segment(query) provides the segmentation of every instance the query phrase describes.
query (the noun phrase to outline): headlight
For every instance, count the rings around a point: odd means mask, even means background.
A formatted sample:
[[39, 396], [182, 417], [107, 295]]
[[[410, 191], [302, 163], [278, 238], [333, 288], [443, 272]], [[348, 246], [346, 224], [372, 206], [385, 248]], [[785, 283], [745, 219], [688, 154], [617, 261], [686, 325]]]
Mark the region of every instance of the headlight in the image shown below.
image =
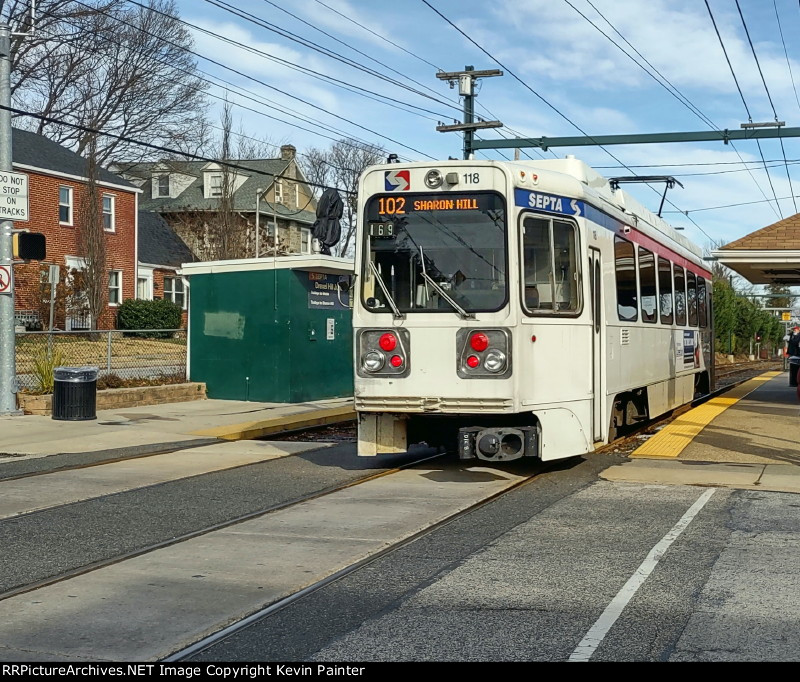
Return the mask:
[[381, 353], [377, 351], [370, 351], [363, 356], [362, 365], [365, 370], [371, 372], [376, 372], [383, 368], [385, 361], [385, 356]]
[[491, 349], [486, 355], [484, 362], [484, 367], [487, 371], [495, 373], [502, 371], [506, 365], [506, 356], [502, 351], [495, 349]]
[[427, 186], [432, 189], [439, 188], [443, 183], [443, 177], [440, 171], [436, 169], [430, 169], [425, 176], [424, 181]]

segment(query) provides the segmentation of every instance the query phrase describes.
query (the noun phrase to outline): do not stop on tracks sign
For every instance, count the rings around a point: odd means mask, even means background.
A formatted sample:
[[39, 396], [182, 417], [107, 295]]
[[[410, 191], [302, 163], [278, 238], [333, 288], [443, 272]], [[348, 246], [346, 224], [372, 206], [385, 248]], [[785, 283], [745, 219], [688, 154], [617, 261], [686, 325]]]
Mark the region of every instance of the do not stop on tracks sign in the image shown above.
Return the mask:
[[0, 171], [0, 220], [23, 221], [29, 221], [29, 215], [28, 174]]

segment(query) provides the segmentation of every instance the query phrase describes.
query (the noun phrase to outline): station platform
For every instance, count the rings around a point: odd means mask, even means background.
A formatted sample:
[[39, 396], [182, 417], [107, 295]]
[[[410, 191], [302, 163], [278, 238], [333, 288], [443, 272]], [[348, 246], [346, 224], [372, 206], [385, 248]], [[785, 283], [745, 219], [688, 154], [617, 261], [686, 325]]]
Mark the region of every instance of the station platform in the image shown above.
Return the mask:
[[247, 441], [289, 431], [344, 422], [356, 418], [352, 396], [299, 403], [274, 403], [219, 400], [213, 399], [125, 408], [98, 410], [94, 420], [63, 421], [40, 415], [0, 416], [0, 463], [15, 460], [73, 455], [70, 461], [74, 463], [100, 462], [112, 458], [153, 454], [206, 446], [218, 443]]
[[800, 404], [796, 388], [789, 385], [788, 372], [766, 372], [688, 411], [663, 428], [632, 452], [628, 462], [609, 468], [603, 475], [606, 480], [730, 487], [800, 493]]

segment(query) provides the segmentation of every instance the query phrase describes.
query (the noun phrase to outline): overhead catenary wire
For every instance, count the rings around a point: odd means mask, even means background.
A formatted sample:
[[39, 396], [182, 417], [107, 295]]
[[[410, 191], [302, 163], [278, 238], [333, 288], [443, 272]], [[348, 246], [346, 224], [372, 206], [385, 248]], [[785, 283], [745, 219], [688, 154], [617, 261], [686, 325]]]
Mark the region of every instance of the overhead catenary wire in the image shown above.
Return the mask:
[[[778, 116], [758, 58], [745, 20], [738, 0], [736, 0], [736, 5], [755, 61], [771, 107], [773, 112], [775, 122], [778, 123]], [[792, 185], [788, 165], [786, 163], [786, 168], [787, 176], [790, 188], [790, 195], [792, 195], [792, 200], [794, 204], [795, 212], [797, 212], [797, 205], [793, 195]], [[785, 151], [782, 138], [779, 138], [781, 149], [785, 160]], [[780, 27], [780, 21], [778, 18], [778, 23]]]
[[[708, 12], [727, 63], [746, 112], [750, 122], [752, 122], [752, 117], [737, 78], [718, 28], [713, 13], [707, 0], [704, 0]], [[783, 216], [769, 173], [769, 172], [765, 169], [774, 197], [778, 215], [782, 220]], [[766, 165], [760, 143], [757, 138], [756, 140], [760, 155], [765, 166]]]
[[[510, 69], [459, 27], [426, 0], [420, 0], [459, 33], [501, 67], [549, 108], [580, 132], [588, 139], [594, 141], [593, 137], [587, 133], [578, 125], [551, 103], [547, 99], [519, 77]], [[598, 147], [634, 175], [639, 176], [616, 156], [602, 145], [595, 142]], [[695, 221], [690, 218], [688, 219], [709, 239], [714, 240]], [[661, 196], [661, 193], [649, 184], [645, 183], [652, 191]], [[680, 210], [671, 200], [666, 199], [667, 203]]]
[[[643, 70], [657, 83], [684, 105], [712, 130], [720, 131], [720, 128], [676, 87], [638, 50], [590, 0], [585, 0], [610, 28], [646, 63], [652, 72], [639, 62], [568, 0], [564, 1], [632, 61]], [[764, 198], [767, 199], [767, 195], [752, 172], [748, 170], [748, 172]], [[728, 143], [743, 163], [744, 161], [739, 151], [732, 141]]]

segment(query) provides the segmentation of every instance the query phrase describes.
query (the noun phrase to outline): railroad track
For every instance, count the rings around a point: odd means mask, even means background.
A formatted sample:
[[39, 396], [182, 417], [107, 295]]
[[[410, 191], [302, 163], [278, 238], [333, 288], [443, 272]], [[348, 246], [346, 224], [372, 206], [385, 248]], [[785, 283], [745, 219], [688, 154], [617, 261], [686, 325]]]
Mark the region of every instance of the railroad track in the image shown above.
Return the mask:
[[[419, 465], [440, 467], [435, 461], [454, 457], [448, 453], [433, 454], [430, 449], [408, 457], [396, 466], [378, 471], [359, 471], [356, 479], [315, 490], [307, 494], [295, 495], [278, 504], [266, 505], [251, 512], [234, 516], [218, 523], [210, 523], [196, 529], [152, 542], [144, 543], [133, 550], [122, 552], [66, 570], [60, 570], [57, 574], [8, 589], [0, 594], [0, 601], [43, 588], [189, 540], [279, 511], [288, 509], [367, 482], [396, 474]], [[282, 599], [276, 600], [248, 616], [201, 640], [170, 655], [164, 662], [182, 661], [234, 634], [256, 621], [267, 617], [303, 597], [354, 571], [463, 516], [492, 502], [501, 496], [533, 481], [555, 468], [564, 466], [570, 460], [557, 460], [552, 462], [525, 462], [528, 466], [517, 466], [516, 475], [520, 478], [504, 488], [410, 536], [319, 580]], [[608, 453], [636, 441], [637, 437], [653, 427], [669, 421], [692, 407], [720, 394], [747, 379], [741, 379], [661, 418], [640, 423], [613, 442], [597, 450], [598, 454]], [[475, 467], [486, 468], [492, 464], [478, 460], [463, 463], [463, 467], [450, 465], [454, 470]], [[430, 479], [435, 486], [436, 480]]]

